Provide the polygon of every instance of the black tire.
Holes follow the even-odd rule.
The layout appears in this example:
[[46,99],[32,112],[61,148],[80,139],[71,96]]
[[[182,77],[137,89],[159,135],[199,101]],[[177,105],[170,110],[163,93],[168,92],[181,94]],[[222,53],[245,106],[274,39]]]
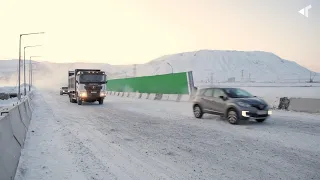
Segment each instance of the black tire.
[[82,100],[79,98],[77,98],[77,103],[78,105],[82,105]]
[[99,104],[103,104],[104,100],[104,98],[103,100],[102,98],[98,100]]
[[60,95],[63,95],[61,92]]
[[198,105],[194,105],[193,110],[194,116],[199,119],[202,118],[203,114],[202,108]]
[[240,121],[239,116],[236,110],[234,109],[229,109],[226,116],[227,119],[230,124],[239,124]]
[[261,123],[265,121],[266,119],[267,118],[263,119],[256,119],[257,122]]

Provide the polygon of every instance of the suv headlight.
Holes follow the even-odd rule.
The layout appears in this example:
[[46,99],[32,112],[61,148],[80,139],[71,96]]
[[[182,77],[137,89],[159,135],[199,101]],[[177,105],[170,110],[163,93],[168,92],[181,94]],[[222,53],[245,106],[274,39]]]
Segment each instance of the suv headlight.
[[242,107],[251,107],[251,105],[243,102],[237,102],[238,105]]

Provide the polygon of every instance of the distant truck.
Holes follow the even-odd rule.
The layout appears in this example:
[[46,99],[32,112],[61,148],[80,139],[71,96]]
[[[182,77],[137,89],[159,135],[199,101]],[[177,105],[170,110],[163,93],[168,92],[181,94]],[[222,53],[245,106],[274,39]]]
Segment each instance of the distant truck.
[[107,77],[104,71],[102,71],[98,69],[76,69],[73,71],[69,71],[68,74],[68,82],[69,98],[71,103],[76,103],[81,106],[83,102],[94,102],[98,100],[99,104],[103,104],[104,99],[106,96],[106,91]]

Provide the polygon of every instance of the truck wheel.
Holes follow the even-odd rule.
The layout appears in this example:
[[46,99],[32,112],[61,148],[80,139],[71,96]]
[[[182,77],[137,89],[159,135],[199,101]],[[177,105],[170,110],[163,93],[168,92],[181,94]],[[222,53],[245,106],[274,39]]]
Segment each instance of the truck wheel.
[[77,98],[77,103],[78,105],[82,105],[82,100],[79,98]]
[[102,99],[99,99],[99,104],[103,104],[104,99],[100,98]]

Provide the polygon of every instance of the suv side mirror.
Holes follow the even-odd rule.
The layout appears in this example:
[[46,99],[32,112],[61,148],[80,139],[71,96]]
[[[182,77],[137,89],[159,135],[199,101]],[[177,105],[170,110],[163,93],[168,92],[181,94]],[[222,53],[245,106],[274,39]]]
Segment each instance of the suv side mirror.
[[108,82],[109,81],[106,81],[106,85]]
[[219,96],[223,101],[224,99],[224,101],[228,99],[227,97],[223,96]]

